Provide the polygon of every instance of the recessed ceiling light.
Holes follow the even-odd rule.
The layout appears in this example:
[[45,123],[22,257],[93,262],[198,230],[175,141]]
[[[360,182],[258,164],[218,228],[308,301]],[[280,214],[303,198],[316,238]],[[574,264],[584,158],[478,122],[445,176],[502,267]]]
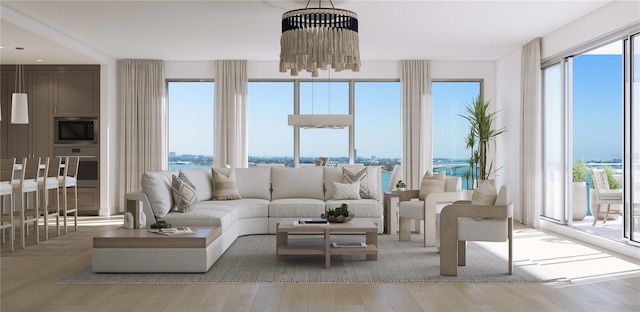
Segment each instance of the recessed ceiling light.
[[39,62],[43,62],[43,60],[42,59],[38,59],[35,61]]

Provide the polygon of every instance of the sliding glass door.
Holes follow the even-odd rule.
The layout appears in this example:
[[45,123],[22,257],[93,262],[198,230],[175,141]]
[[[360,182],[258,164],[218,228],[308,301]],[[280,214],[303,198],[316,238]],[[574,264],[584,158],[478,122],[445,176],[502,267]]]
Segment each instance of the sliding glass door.
[[628,239],[630,243],[640,245],[640,33],[636,33],[627,40],[625,46],[626,58],[625,77],[625,172],[630,173],[625,175],[624,184],[625,188],[624,217],[624,236]]
[[543,157],[543,176],[544,180],[542,216],[558,223],[564,223],[567,218],[566,187],[567,182],[566,157],[566,119],[565,106],[564,69],[565,63],[564,60],[562,62],[543,69],[542,73],[543,85],[543,118],[544,122],[543,133],[544,148]]

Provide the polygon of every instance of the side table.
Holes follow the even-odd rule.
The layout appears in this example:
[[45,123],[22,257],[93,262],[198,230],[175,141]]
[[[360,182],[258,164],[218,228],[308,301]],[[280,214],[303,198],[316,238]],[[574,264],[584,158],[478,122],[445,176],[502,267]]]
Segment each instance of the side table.
[[392,209],[391,198],[399,198],[402,191],[384,191],[383,197],[384,213],[384,234],[392,234],[392,219],[395,215],[392,216]]

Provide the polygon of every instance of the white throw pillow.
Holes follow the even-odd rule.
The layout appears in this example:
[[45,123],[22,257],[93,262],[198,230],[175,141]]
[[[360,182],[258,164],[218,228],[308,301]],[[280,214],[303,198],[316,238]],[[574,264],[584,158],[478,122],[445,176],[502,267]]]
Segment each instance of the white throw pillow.
[[473,191],[472,195],[472,199],[471,203],[474,205],[494,205],[497,197],[497,192],[494,180],[483,180],[476,190]]
[[434,175],[429,171],[427,171],[424,176],[420,184],[419,197],[420,200],[424,201],[429,194],[434,193],[440,193],[445,191],[446,177],[446,173],[442,172]]
[[334,190],[333,199],[338,200],[361,199],[360,194],[360,182],[358,181],[351,183],[340,183],[333,181]]
[[181,170],[177,176],[173,174],[171,188],[175,204],[176,210],[183,213],[191,210],[197,201],[196,189],[191,182],[190,182]]
[[214,182],[214,198],[218,200],[225,200],[242,199],[238,191],[235,175],[235,170],[231,170],[226,174],[219,171],[215,169],[212,169],[213,178]]
[[360,188],[360,199],[367,199],[371,198],[369,193],[368,180],[368,174],[367,176],[368,168],[363,168],[357,172],[353,172],[348,169],[343,167],[343,183],[353,183],[359,180]]

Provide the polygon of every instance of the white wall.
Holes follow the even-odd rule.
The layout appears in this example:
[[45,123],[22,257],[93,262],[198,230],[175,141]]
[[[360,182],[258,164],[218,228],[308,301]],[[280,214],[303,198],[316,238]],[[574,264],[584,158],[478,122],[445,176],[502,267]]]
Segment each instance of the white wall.
[[558,30],[543,37],[541,41],[541,56],[543,59],[555,55],[578,45],[611,33],[636,23],[640,22],[640,1],[616,1],[582,18],[577,20]]
[[500,111],[497,122],[496,127],[504,127],[508,130],[496,140],[499,148],[496,156],[498,167],[503,167],[498,173],[496,179],[497,185],[508,184],[511,200],[514,204],[514,219],[518,220],[522,220],[522,215],[520,193],[520,178],[521,120],[521,104],[520,85],[521,81],[520,77],[521,55],[519,50],[504,57],[496,63],[496,75],[498,78],[496,88],[496,109]]

